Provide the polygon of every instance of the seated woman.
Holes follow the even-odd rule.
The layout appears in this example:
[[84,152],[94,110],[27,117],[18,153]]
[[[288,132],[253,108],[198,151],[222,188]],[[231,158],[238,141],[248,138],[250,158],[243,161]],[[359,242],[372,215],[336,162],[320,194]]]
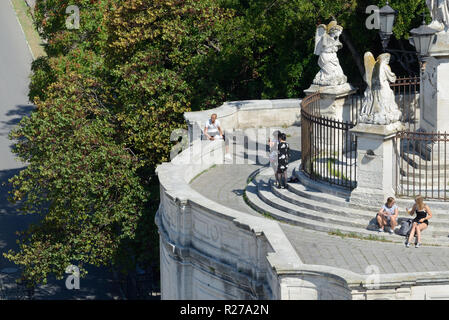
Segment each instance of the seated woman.
[[412,215],[416,213],[416,217],[413,219],[413,223],[411,231],[408,239],[405,245],[408,247],[410,246],[410,243],[416,232],[417,241],[416,239],[415,247],[417,248],[421,246],[421,232],[427,228],[429,224],[428,219],[432,218],[432,214],[430,209],[424,202],[424,198],[421,196],[417,196],[415,199],[415,203],[410,211],[407,208],[406,210],[409,215]]
[[389,234],[393,234],[395,227],[397,226],[398,208],[393,197],[389,197],[376,216],[377,221],[380,227],[378,231],[383,232],[384,231],[384,227],[389,225],[390,227]]

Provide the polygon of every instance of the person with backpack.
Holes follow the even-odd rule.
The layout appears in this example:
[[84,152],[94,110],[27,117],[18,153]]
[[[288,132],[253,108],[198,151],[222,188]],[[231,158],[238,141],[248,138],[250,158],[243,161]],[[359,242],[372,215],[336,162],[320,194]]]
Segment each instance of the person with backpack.
[[278,152],[278,174],[280,182],[278,188],[286,189],[287,187],[287,172],[289,160],[289,151],[290,151],[288,143],[286,141],[286,134],[284,133],[280,133],[279,135]]
[[410,211],[406,209],[407,213],[410,215],[416,214],[416,216],[413,220],[412,228],[409,235],[408,239],[405,244],[407,248],[410,246],[410,242],[416,234],[417,241],[416,239],[415,247],[418,248],[421,246],[421,235],[422,231],[426,229],[429,224],[428,220],[432,217],[432,213],[430,209],[424,202],[424,198],[420,195],[415,198],[415,203]]
[[393,197],[389,197],[386,202],[379,211],[376,216],[376,219],[379,225],[378,231],[383,233],[385,225],[390,227],[389,232],[390,234],[394,234],[394,230],[397,225],[397,220],[399,212],[398,207],[395,203],[395,199]]

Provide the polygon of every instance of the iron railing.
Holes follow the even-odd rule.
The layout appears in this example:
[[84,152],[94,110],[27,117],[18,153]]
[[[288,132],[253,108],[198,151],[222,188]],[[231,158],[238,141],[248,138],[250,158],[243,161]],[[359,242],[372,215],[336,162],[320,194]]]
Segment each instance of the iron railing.
[[302,128],[301,141],[302,170],[311,179],[327,182],[331,184],[340,186],[351,190],[356,187],[356,163],[357,141],[356,137],[349,130],[355,126],[351,121],[341,121],[321,116],[320,111],[320,105],[321,95],[319,92],[306,97],[303,101],[301,107],[301,124]]
[[420,81],[420,77],[404,77],[402,78],[398,78],[396,82],[390,85],[391,88],[394,92],[398,106],[402,113],[401,121],[405,126],[407,131],[416,131],[419,127],[420,114],[419,103]]
[[432,133],[404,131],[397,133],[394,142],[396,154],[396,168],[395,172],[396,190],[397,197],[413,197],[421,195],[428,199],[433,199],[449,201],[449,161],[448,157],[449,147],[449,133]]
[[[349,97],[346,102],[349,112],[343,116],[345,120],[338,120],[322,116],[320,106],[321,94],[318,92],[305,98],[301,105],[301,119],[302,133],[301,137],[302,149],[302,169],[307,176],[315,180],[325,181],[349,189],[354,189],[357,184],[356,179],[357,167],[356,163],[357,153],[357,138],[350,131],[357,123],[363,100],[363,95],[366,85],[364,84],[359,86],[356,92]],[[419,126],[420,113],[419,106],[420,77],[402,77],[390,86],[394,92],[398,106],[402,113],[402,121],[408,131],[416,131]],[[398,188],[402,188],[399,183]]]

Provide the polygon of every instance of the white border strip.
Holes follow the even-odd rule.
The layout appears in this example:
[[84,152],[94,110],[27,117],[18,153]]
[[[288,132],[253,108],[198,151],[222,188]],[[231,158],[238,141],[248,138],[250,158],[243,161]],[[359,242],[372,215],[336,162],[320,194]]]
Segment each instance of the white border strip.
[[10,5],[16,17],[16,19],[21,29],[28,47],[29,50],[31,54],[33,61],[35,60],[35,56],[34,56],[33,52],[29,43],[26,35],[18,17],[17,13],[11,0],[9,0]]

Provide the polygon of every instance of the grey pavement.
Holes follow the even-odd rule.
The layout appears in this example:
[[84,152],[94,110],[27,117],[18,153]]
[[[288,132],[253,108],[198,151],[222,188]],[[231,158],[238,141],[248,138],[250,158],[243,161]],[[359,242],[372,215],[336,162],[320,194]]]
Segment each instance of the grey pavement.
[[[0,154],[0,292],[0,298],[14,298],[15,280],[19,275],[19,270],[14,264],[4,258],[2,254],[11,249],[17,249],[16,239],[17,241],[16,231],[23,230],[32,222],[36,221],[36,217],[16,214],[16,208],[7,201],[9,186],[3,185],[26,165],[17,161],[11,151],[12,142],[8,138],[9,131],[16,126],[22,117],[28,115],[34,108],[28,100],[29,77],[31,68],[32,57],[22,31],[9,0],[0,0]],[[80,290],[66,290],[65,285],[65,280],[50,279],[48,285],[42,286],[37,289],[35,299],[115,299],[119,297],[118,287],[113,282],[111,273],[100,268],[88,267],[89,274],[86,279],[81,279]]]
[[[401,244],[341,237],[310,230],[280,222],[278,223],[304,263],[314,265],[324,265],[338,267],[362,274],[370,273],[368,267],[378,268],[379,272],[383,274],[390,273],[440,271],[449,271],[449,248],[427,246],[416,249],[412,246],[408,248]],[[246,204],[242,196],[243,191],[246,186],[248,177],[262,165],[237,165],[227,164],[215,167],[205,172],[194,180],[191,184],[192,188],[211,200],[236,210],[254,215],[262,216]],[[288,138],[295,159],[300,156],[299,136],[294,135]]]
[[[243,197],[243,193],[246,187],[249,175],[259,169],[264,167],[257,159],[257,163],[251,163],[246,154],[246,158],[237,162],[234,156],[234,162],[217,166],[194,179],[190,184],[193,188],[208,198],[213,199],[217,202],[233,209],[254,215],[260,216],[260,214],[246,205]],[[288,141],[291,151],[292,161],[300,159],[300,137],[298,128],[277,128],[288,135]],[[260,162],[267,163],[268,155],[262,152]],[[254,147],[260,150],[264,150],[266,146],[260,147],[256,144]],[[238,149],[230,147],[230,152]],[[250,150],[245,153],[250,154],[255,150]],[[243,162],[247,164],[234,164]],[[253,136],[248,137],[255,140]]]

